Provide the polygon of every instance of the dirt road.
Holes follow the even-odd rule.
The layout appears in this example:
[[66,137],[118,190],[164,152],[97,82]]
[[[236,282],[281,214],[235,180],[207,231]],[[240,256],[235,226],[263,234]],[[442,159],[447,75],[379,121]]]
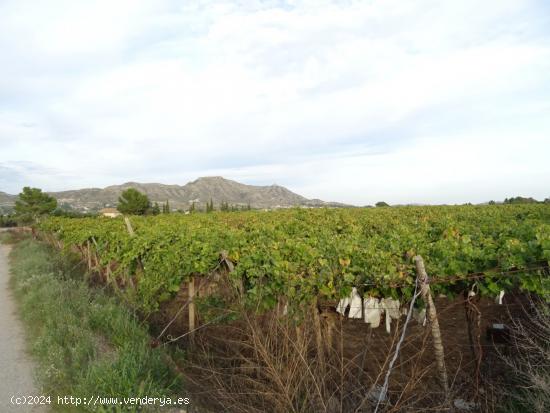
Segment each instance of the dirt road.
[[40,395],[33,381],[33,366],[30,358],[25,349],[25,340],[23,328],[17,316],[15,303],[9,288],[9,278],[8,259],[9,247],[0,244],[0,412],[17,412],[21,413],[28,412],[47,412],[48,408],[26,405],[15,406],[9,401],[14,396],[27,396]]

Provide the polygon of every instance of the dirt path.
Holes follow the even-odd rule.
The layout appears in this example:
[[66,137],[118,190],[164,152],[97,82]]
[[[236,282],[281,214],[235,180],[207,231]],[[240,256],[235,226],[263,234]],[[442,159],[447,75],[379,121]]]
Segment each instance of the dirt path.
[[9,278],[8,259],[9,247],[0,244],[0,412],[47,412],[47,408],[27,405],[17,406],[11,404],[10,399],[14,396],[40,395],[33,381],[33,366],[29,356],[25,350],[25,340],[23,328],[16,314],[16,306],[9,287]]

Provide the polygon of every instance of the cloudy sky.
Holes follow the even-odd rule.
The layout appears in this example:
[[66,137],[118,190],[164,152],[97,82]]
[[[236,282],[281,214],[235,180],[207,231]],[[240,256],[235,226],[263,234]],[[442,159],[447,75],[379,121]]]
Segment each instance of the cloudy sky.
[[0,0],[0,191],[18,193],[24,184],[54,190],[107,185],[133,181],[183,184],[200,176],[219,175],[250,184],[280,184],[306,196],[361,205],[383,200],[393,203],[420,202],[443,203],[477,202],[517,195],[550,197],[550,2],[546,0],[376,1],[270,0],[208,1],[122,0],[58,1]]

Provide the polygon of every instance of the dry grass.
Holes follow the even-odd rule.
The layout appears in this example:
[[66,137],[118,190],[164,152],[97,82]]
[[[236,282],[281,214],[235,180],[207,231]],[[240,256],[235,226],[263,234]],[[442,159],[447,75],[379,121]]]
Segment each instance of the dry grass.
[[[401,325],[394,326],[391,337],[381,341],[374,332],[351,341],[343,326],[343,320],[337,314],[319,310],[317,304],[312,302],[306,315],[299,320],[275,310],[259,314],[253,309],[243,307],[230,310],[218,308],[218,317],[223,318],[234,312],[239,314],[239,319],[221,324],[213,324],[196,331],[192,350],[188,352],[187,364],[184,368],[187,383],[186,388],[201,405],[213,411],[223,411],[240,413],[263,412],[299,413],[314,412],[341,413],[373,411],[390,360],[401,332]],[[400,412],[447,411],[443,392],[438,386],[436,369],[431,352],[429,329],[420,329],[407,335],[400,356],[392,372],[388,396],[381,405],[379,412]],[[451,371],[450,375],[456,378],[456,371]]]
[[503,393],[508,397],[508,405],[506,406],[509,411],[525,411],[541,413],[550,411],[550,306],[541,299],[532,297],[523,305],[521,313],[510,316],[509,338],[512,349],[505,354],[500,353],[500,358],[507,366],[511,380]]

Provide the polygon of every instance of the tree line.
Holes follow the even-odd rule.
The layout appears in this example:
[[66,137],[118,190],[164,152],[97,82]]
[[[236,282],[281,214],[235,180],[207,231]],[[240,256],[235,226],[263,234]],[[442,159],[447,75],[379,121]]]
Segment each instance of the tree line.
[[[122,193],[118,200],[117,210],[123,214],[138,215],[156,215],[160,213],[170,213],[171,211],[168,200],[162,205],[162,209],[156,201],[153,205],[148,197],[148,196],[133,188],[129,188]],[[230,205],[227,201],[222,201],[218,210],[228,212],[230,211],[251,210],[251,205],[244,206]],[[204,211],[208,213],[215,211],[215,206],[212,198],[206,202]],[[199,211],[195,202],[192,202],[187,212],[193,213]]]
[[[59,206],[56,199],[38,188],[24,187],[15,204],[13,214],[0,214],[0,227],[5,227],[30,224],[39,221],[44,215],[52,215],[72,217],[78,217],[94,215],[72,210],[66,206]],[[130,215],[147,215],[170,214],[172,210],[168,200],[164,203],[152,202],[147,195],[133,188],[129,188],[122,192],[118,199],[117,209],[120,213]],[[516,196],[504,199],[503,204],[517,204],[550,203],[550,197],[541,202],[531,197]],[[193,201],[186,213],[204,212],[209,213],[216,210],[212,197],[205,205],[204,209],[196,205]],[[252,209],[250,203],[245,206],[239,205],[231,205],[226,201],[222,201],[219,206],[219,210],[226,212],[248,210]],[[391,206],[385,202],[381,201],[376,203],[376,207],[386,207]],[[495,205],[496,201],[490,201],[489,205]]]
[[[24,187],[22,191],[18,196],[13,209],[13,213],[4,214],[0,213],[0,227],[10,227],[20,225],[26,225],[40,221],[45,216],[49,215],[71,217],[80,217],[94,215],[73,210],[67,205],[63,204],[60,206],[55,198],[38,188]],[[120,213],[130,215],[149,215],[168,214],[173,211],[168,200],[164,203],[152,202],[147,195],[133,188],[129,188],[121,193],[118,199],[117,209]],[[194,201],[186,212],[192,213],[197,212],[212,212],[216,209],[211,198],[206,204],[204,209],[199,208]],[[243,206],[232,205],[224,201],[219,206],[219,211],[226,211],[251,210],[250,204]]]

